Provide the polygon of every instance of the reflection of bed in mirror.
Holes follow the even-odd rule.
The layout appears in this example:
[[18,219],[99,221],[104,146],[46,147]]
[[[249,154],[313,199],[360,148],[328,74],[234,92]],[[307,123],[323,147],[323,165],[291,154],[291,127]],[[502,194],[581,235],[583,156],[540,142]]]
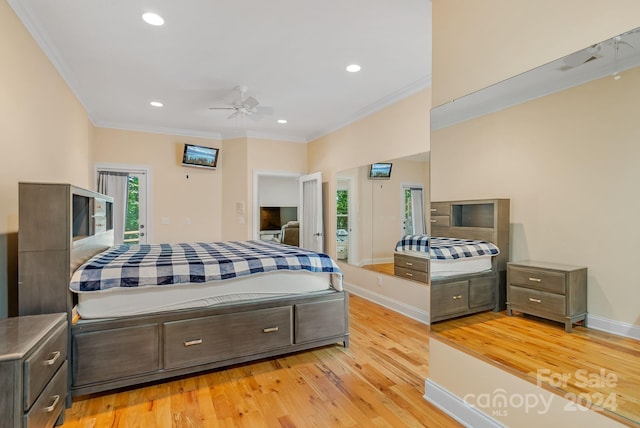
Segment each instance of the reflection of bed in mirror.
[[509,255],[509,199],[490,199],[482,200],[431,202],[432,238],[427,246],[424,238],[422,244],[397,245],[394,263],[396,275],[418,280],[426,279],[429,269],[431,280],[431,297],[430,320],[434,322],[487,310],[503,310],[505,303],[506,265]]

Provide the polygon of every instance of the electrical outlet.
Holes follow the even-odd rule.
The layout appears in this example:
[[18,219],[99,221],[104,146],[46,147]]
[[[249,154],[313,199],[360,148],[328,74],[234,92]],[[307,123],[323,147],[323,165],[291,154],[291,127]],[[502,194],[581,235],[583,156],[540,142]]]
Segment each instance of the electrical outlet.
[[191,218],[189,217],[185,217],[185,224],[187,225],[191,224]]
[[382,286],[383,279],[381,275],[377,275],[377,284],[378,286]]
[[166,225],[168,225],[170,223],[169,218],[170,217],[161,217],[161,224]]

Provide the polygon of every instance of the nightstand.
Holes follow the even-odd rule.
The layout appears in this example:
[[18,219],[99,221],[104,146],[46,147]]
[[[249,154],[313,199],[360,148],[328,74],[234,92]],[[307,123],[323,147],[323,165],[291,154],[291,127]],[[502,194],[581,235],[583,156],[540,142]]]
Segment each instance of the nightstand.
[[565,323],[565,332],[571,332],[573,324],[581,320],[586,327],[587,305],[587,268],[583,267],[536,261],[508,262],[507,275],[507,314],[512,316],[512,311],[517,311]]
[[68,335],[66,314],[50,314],[22,316],[0,320],[0,416],[0,427],[51,427],[57,422],[62,424],[68,387],[67,358]]

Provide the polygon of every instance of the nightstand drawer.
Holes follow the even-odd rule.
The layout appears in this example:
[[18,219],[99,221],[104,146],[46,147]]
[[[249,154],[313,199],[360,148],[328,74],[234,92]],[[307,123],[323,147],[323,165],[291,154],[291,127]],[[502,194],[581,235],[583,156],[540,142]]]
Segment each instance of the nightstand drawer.
[[522,266],[509,266],[509,284],[555,293],[562,294],[566,294],[566,282],[564,273],[555,272],[547,270],[521,267]]
[[67,358],[67,327],[66,323],[57,328],[46,341],[31,354],[24,362],[24,411],[28,410],[40,394],[43,388],[52,377]]
[[447,315],[452,315],[458,313],[465,313],[468,308],[468,292],[469,286],[468,281],[460,281],[444,284],[431,286],[431,317],[437,317]]
[[32,428],[49,427],[53,426],[57,418],[64,409],[67,391],[67,363],[65,360],[64,363],[36,401],[30,411],[24,415],[23,427]]
[[537,312],[542,312],[561,315],[566,315],[565,306],[565,296],[552,293],[545,292],[509,285],[509,302],[513,309],[518,310],[521,308],[525,311],[530,310],[534,315]]

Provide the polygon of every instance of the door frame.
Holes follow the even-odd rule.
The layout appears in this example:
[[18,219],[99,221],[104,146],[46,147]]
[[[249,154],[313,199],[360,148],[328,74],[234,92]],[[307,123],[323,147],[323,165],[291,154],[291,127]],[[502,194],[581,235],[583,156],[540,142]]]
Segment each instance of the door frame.
[[153,181],[152,176],[152,168],[150,165],[136,164],[110,163],[96,162],[94,165],[94,177],[92,185],[93,190],[97,190],[98,175],[98,171],[103,171],[126,172],[142,174],[146,175],[146,189],[145,193],[146,203],[146,218],[144,223],[146,228],[145,232],[147,239],[147,243],[153,243],[153,215],[152,211],[153,203],[152,197],[153,193],[152,185]]
[[415,189],[419,188],[422,192],[423,202],[423,218],[425,222],[424,228],[426,234],[426,214],[424,206],[425,196],[425,192],[424,185],[420,183],[406,183],[402,182],[401,185],[401,194],[400,207],[401,205],[400,216],[401,220],[400,225],[400,236],[406,235],[404,226],[405,212],[405,203],[404,198],[406,189]]
[[[253,240],[259,240],[260,222],[259,190],[259,177],[281,177],[298,179],[306,174],[299,172],[272,170],[253,170],[253,205],[252,214],[253,212],[252,230],[251,235]],[[298,201],[298,219],[300,215],[300,207],[301,201]]]

